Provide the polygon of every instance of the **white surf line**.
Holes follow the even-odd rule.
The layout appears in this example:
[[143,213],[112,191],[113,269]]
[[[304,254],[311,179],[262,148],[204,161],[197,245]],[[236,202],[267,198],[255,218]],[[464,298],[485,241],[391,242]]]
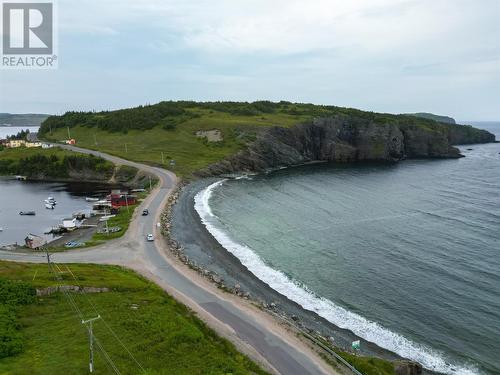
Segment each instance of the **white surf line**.
[[317,296],[305,286],[300,286],[280,271],[273,269],[265,264],[261,258],[250,248],[232,240],[220,227],[220,222],[211,210],[209,202],[214,190],[227,180],[221,180],[210,185],[195,196],[195,208],[207,229],[218,242],[227,250],[237,257],[253,274],[271,287],[291,300],[299,304],[304,308],[314,312],[341,328],[347,329],[366,340],[374,343],[403,357],[419,362],[427,369],[447,374],[473,375],[480,374],[479,370],[473,366],[457,365],[449,363],[443,354],[438,351],[421,344],[416,343],[400,335],[385,328],[379,324],[371,321],[340,306],[327,299]]

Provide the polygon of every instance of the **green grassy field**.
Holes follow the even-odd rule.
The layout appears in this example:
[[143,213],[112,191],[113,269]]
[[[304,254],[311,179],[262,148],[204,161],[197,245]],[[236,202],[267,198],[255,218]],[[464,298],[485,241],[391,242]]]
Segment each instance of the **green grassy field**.
[[[237,351],[231,343],[219,337],[198,319],[185,307],[166,294],[161,289],[132,272],[117,267],[89,265],[59,265],[60,274],[66,285],[74,285],[111,288],[110,292],[90,294],[72,293],[74,299],[84,318],[92,318],[98,313],[104,318],[93,323],[95,335],[122,374],[235,374],[265,374],[259,367]],[[45,374],[58,375],[84,374],[88,372],[88,336],[79,316],[61,292],[49,296],[36,298],[35,302],[17,307],[16,313],[24,349],[20,354],[0,359],[0,374],[25,375]],[[57,285],[45,264],[40,265],[0,262],[0,278],[23,281],[37,288]],[[108,374],[113,373],[104,360],[102,352],[96,348],[95,359],[95,374]],[[144,372],[126,351],[129,350],[145,371]],[[124,347],[115,337],[107,325],[119,337]],[[78,281],[73,280],[72,273],[76,275]]]
[[[126,133],[120,132],[110,132],[99,129],[81,126],[71,127],[71,136],[77,140],[77,145],[81,147],[98,150],[130,160],[158,165],[162,165],[162,151],[165,166],[181,176],[188,176],[193,172],[239,151],[247,142],[255,137],[255,133],[259,128],[276,125],[283,126],[292,126],[305,120],[309,116],[296,116],[280,113],[267,114],[251,116],[236,116],[226,113],[203,109],[191,109],[190,111],[198,116],[181,123],[173,130],[167,130],[160,126],[147,130],[130,130]],[[196,136],[196,132],[200,130],[212,130],[219,129],[222,133],[224,140],[220,142],[208,142],[204,139]],[[50,141],[60,141],[67,138],[67,129],[61,128],[45,135]],[[170,159],[176,160],[176,166],[172,168],[168,165]]]

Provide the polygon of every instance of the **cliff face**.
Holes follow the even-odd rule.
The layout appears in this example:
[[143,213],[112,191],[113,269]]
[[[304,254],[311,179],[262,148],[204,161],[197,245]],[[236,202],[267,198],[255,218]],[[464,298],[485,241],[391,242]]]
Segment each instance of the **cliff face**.
[[467,126],[434,123],[425,125],[408,122],[379,124],[347,116],[337,116],[329,118],[317,119],[312,122],[290,128],[275,127],[269,128],[259,134],[256,140],[244,150],[199,172],[200,176],[210,176],[229,173],[248,172],[256,172],[284,166],[291,166],[316,161],[348,162],[365,161],[398,161],[407,158],[456,158],[461,157],[458,149],[451,144],[492,142],[496,139],[493,134]]

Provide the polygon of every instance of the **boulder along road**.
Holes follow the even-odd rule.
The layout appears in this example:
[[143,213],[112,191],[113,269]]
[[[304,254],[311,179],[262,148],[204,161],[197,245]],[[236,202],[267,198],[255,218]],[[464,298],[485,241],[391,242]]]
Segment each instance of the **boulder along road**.
[[[237,300],[235,296],[225,295],[186,267],[175,260],[169,253],[168,246],[157,224],[170,195],[176,186],[177,178],[175,174],[167,170],[129,161],[96,151],[70,146],[59,146],[69,150],[101,157],[119,165],[129,165],[158,177],[159,183],[136,211],[129,228],[123,237],[96,247],[53,254],[50,259],[58,263],[91,263],[123,266],[134,270],[155,282],[174,297],[194,310],[200,318],[221,335],[232,341],[238,349],[244,352],[257,361],[267,370],[276,373],[286,375],[330,374],[335,373],[333,369],[327,366],[310,350],[284,328],[274,323],[267,314]],[[46,257],[40,253],[0,251],[0,259],[9,261],[41,263],[46,261]],[[146,241],[147,233],[153,233],[156,241],[150,242]],[[141,210],[149,208],[150,216],[140,216]]]

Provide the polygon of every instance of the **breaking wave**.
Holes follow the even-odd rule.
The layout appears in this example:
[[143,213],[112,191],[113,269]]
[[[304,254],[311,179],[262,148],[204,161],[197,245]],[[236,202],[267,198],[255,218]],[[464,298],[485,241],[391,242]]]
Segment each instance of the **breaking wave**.
[[227,250],[237,257],[248,270],[275,290],[295,302],[301,305],[304,309],[312,311],[339,327],[351,331],[356,335],[381,347],[391,351],[403,357],[421,363],[426,369],[447,374],[458,374],[465,375],[480,374],[479,370],[472,366],[457,365],[449,363],[441,353],[431,348],[414,342],[380,325],[346,309],[325,298],[318,296],[306,287],[290,279],[282,272],[269,267],[252,249],[245,245],[233,241],[227,233],[221,229],[221,224],[217,216],[213,214],[209,202],[213,191],[227,180],[222,180],[210,185],[195,196],[195,208],[200,217],[202,222],[215,239]]

